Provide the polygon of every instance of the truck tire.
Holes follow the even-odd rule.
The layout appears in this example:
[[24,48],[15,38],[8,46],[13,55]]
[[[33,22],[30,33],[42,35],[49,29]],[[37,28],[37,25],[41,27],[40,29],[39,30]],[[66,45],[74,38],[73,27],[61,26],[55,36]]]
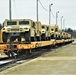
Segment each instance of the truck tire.
[[44,41],[46,41],[46,35],[44,34],[41,35],[41,40]]
[[36,32],[34,35],[34,41],[37,41],[36,36]]
[[31,41],[30,32],[25,32],[24,36],[26,41],[26,42],[30,43]]
[[20,43],[21,41],[21,37],[19,35],[18,40]]
[[16,38],[15,37],[11,37],[10,40],[10,42],[14,42],[14,41]]
[[4,32],[3,34],[2,32],[2,38],[3,42],[7,42],[8,36],[8,34]]
[[54,34],[51,34],[51,39],[54,39]]
[[39,37],[36,37],[37,41],[41,41],[41,36],[37,36]]
[[36,36],[36,32],[35,31],[33,32],[34,34],[31,38],[31,40],[32,42],[37,41]]

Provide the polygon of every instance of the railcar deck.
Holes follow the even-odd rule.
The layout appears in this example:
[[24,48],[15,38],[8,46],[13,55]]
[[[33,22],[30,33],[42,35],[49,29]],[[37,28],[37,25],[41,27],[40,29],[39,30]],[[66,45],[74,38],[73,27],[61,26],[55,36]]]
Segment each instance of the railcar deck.
[[0,50],[7,50],[7,51],[11,49],[14,50],[24,50],[22,49],[27,50],[37,48],[42,47],[54,45],[64,43],[68,43],[74,41],[71,39],[67,39],[65,40],[55,40],[45,41],[41,41],[37,42],[39,41],[29,43],[21,42],[22,43],[17,42],[13,43],[0,43]]

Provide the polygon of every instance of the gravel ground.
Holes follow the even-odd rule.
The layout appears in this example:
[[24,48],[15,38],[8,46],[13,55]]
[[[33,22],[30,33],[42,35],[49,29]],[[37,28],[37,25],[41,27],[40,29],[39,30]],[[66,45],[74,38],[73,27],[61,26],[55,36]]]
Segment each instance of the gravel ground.
[[76,45],[74,44],[68,44],[70,45],[63,46],[59,48],[53,50],[49,52],[44,53],[44,54],[37,58],[22,64],[16,66],[12,68],[8,68],[10,69],[4,71],[0,73],[0,75],[76,75]]

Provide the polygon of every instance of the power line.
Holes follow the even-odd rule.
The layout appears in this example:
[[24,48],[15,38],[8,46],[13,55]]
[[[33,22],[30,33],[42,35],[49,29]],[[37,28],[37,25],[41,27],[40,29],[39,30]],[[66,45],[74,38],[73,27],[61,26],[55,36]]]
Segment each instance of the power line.
[[43,5],[40,0],[38,0],[40,4],[45,11],[50,11],[46,9]]
[[[48,12],[49,10],[46,9],[43,5],[40,0],[38,0],[43,9]],[[53,12],[52,11],[51,9],[52,15],[55,19],[56,18]]]
[[55,15],[54,16],[52,9],[51,11],[52,15],[55,19],[56,18]]
[[[49,10],[46,9],[43,5],[40,0],[38,0],[43,9],[48,12]],[[17,18],[17,16],[16,5],[16,4],[15,0],[13,0],[15,5],[14,8],[15,6],[15,12]],[[56,18],[52,10],[51,11],[52,15],[55,19]]]

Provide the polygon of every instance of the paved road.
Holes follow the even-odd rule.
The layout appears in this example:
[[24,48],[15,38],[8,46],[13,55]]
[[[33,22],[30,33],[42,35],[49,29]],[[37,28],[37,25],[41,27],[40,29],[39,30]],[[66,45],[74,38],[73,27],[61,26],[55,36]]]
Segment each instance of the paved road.
[[71,44],[64,46],[53,50],[49,52],[45,53],[39,57],[30,61],[27,62],[14,67],[2,72],[1,74],[0,72],[0,75],[17,75],[15,74],[22,75],[76,75],[76,44]]

